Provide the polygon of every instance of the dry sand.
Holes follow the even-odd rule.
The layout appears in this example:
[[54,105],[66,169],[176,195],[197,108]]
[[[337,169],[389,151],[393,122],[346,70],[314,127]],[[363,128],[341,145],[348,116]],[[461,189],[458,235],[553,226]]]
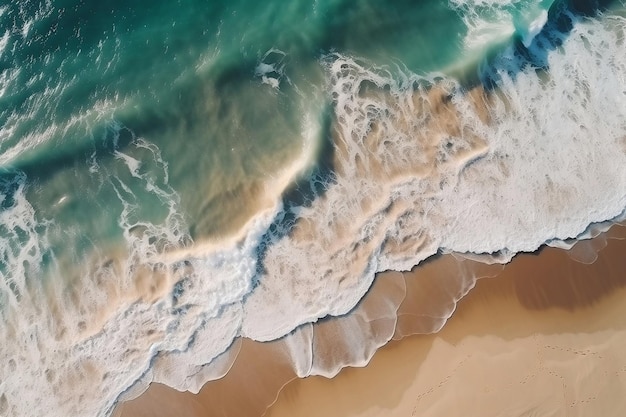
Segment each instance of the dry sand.
[[[482,279],[460,303],[454,315],[438,334],[419,335],[392,342],[378,352],[367,367],[346,369],[333,379],[314,377],[298,380],[281,353],[280,343],[256,343],[244,340],[231,370],[223,379],[207,384],[198,395],[183,393],[155,384],[143,395],[118,407],[115,416],[134,417],[178,416],[201,417],[258,417],[272,403],[281,387],[291,380],[281,391],[276,402],[266,413],[267,417],[364,416],[622,416],[626,415],[626,354],[623,349],[626,344],[626,240],[611,240],[592,266],[575,262],[563,250],[548,248],[534,254],[517,256],[496,279]],[[452,257],[441,257],[411,274],[407,274],[407,301],[399,310],[406,322],[417,300],[424,300],[424,287],[410,285],[422,274],[443,269]],[[626,237],[626,227],[615,226],[609,235]],[[601,238],[594,241],[594,247],[603,246]]]

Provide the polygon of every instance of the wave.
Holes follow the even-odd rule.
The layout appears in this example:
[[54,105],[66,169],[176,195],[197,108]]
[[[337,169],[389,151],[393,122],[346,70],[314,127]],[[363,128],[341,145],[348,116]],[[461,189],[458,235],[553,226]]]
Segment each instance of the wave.
[[[180,196],[169,186],[169,170],[159,148],[114,122],[108,129],[112,148],[108,153],[94,153],[88,161],[88,172],[77,170],[54,171],[54,178],[41,190],[29,184],[25,172],[5,172],[0,178],[0,237],[3,249],[0,288],[0,335],[7,343],[2,352],[2,398],[11,415],[27,415],[47,410],[58,415],[108,415],[117,397],[143,378],[186,386],[192,381],[198,365],[210,362],[230,346],[241,323],[241,300],[251,290],[258,267],[257,251],[262,237],[280,209],[276,199],[308,166],[315,151],[312,139],[302,150],[302,155],[286,169],[276,172],[266,186],[267,199],[272,201],[242,228],[240,235],[214,242],[194,242],[180,207]],[[84,384],[96,384],[102,395],[75,397],[76,389]],[[38,392],[39,406],[18,400],[25,392]],[[303,121],[304,136],[314,136],[316,127],[312,121]],[[79,196],[68,192],[60,184],[70,183],[81,190]],[[28,343],[28,354],[19,354]],[[179,361],[189,364],[189,369],[178,365]]]
[[541,30],[547,21],[549,10],[556,6],[554,0],[531,1],[525,0],[474,0],[470,1],[450,0],[451,5],[460,12],[463,20],[467,28],[467,32],[464,38],[466,53],[473,54],[480,54],[494,47],[501,46],[515,36],[519,37],[525,46],[530,46],[532,40]]
[[[276,179],[269,203],[243,227],[241,234],[228,241],[194,242],[180,208],[180,197],[169,183],[169,167],[156,145],[131,133],[125,147],[112,146],[110,158],[92,160],[91,171],[97,190],[78,199],[49,191],[49,211],[35,211],[23,173],[2,176],[0,231],[8,249],[3,255],[1,336],[10,343],[1,352],[2,407],[14,415],[108,415],[118,400],[135,396],[152,380],[195,391],[208,379],[217,378],[228,371],[233,340],[239,336],[267,342],[284,336],[298,375],[334,375],[342,366],[365,364],[376,349],[394,336],[396,315],[402,290],[389,289],[393,299],[378,300],[361,311],[358,302],[373,285],[375,274],[388,270],[405,271],[436,254],[455,252],[487,262],[507,262],[517,252],[535,250],[543,244],[566,245],[589,234],[589,224],[622,219],[626,205],[626,127],[621,109],[626,108],[626,58],[622,52],[626,35],[626,19],[616,14],[573,20],[567,36],[539,31],[523,55],[513,45],[481,69],[482,85],[468,86],[442,74],[416,75],[405,68],[387,67],[340,53],[327,54],[321,61],[332,111],[327,129],[306,127],[329,135],[328,167],[319,167],[296,184],[295,180],[307,167],[312,148],[303,148],[302,157]],[[55,205],[76,204],[73,214],[93,218],[108,212],[122,236],[123,245],[94,244],[78,230],[60,230],[53,214]],[[427,331],[437,331],[454,311],[455,302],[471,288],[476,275],[452,274],[445,300],[433,306]],[[315,337],[315,331],[345,337],[332,348],[319,345],[327,336]],[[39,404],[20,401],[24,392],[38,392]],[[49,246],[60,247],[67,238],[68,253],[52,253]],[[281,83],[280,58],[270,85]],[[268,78],[269,63],[256,76]],[[361,323],[383,323],[372,331]],[[392,279],[387,284],[401,289],[401,281]],[[325,322],[313,331],[309,322]],[[33,276],[57,277],[45,282]],[[93,394],[80,390],[87,385]]]

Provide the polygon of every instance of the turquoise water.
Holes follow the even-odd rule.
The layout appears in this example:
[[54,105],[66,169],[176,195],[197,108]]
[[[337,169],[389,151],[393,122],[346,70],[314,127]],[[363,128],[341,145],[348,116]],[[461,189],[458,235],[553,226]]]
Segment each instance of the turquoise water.
[[[370,286],[376,271],[408,268],[439,251],[511,254],[580,235],[589,224],[615,218],[624,210],[624,94],[624,6],[619,2],[588,3],[545,0],[491,1],[326,1],[304,2],[199,1],[155,2],[117,1],[100,3],[60,0],[0,3],[0,337],[5,343],[0,379],[0,415],[43,415],[30,403],[41,395],[47,415],[107,415],[120,394],[138,381],[160,380],[185,390],[185,376],[150,368],[170,352],[190,352],[174,366],[204,365],[226,349],[237,334],[265,341],[279,337],[303,323],[348,312]],[[86,383],[102,395],[76,394]],[[495,214],[515,206],[511,219]],[[512,190],[524,190],[525,201],[517,201]],[[617,150],[611,154],[597,153],[608,146]]]

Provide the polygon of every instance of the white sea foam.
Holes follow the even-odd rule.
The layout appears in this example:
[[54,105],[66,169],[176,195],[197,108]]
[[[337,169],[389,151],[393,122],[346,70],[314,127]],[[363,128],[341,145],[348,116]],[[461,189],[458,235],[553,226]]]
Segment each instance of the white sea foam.
[[574,239],[558,240],[547,242],[548,246],[556,247],[567,250],[568,255],[573,259],[581,263],[590,264],[594,263],[598,258],[599,251],[606,247],[609,238],[605,236],[601,236],[601,234],[607,232],[611,226],[615,225],[615,222],[622,223],[626,220],[626,210],[616,218],[610,221],[592,224],[580,235]]
[[273,48],[265,53],[260,59],[255,69],[255,76],[260,78],[262,83],[268,85],[276,90],[280,90],[280,83],[284,80],[291,85],[293,84],[285,72],[287,54],[279,49]]
[[[16,80],[19,75],[20,71],[19,69],[4,69],[0,74],[0,98],[4,97],[6,93],[14,84]],[[4,130],[4,127],[2,127],[1,130]]]
[[505,41],[511,37],[515,32],[515,27],[512,16],[505,12],[495,13],[495,17],[489,20],[475,16],[473,20],[466,16],[465,21],[468,31],[464,39],[464,45],[467,51],[471,53],[480,53],[492,45]]
[[525,0],[472,0],[468,1],[456,0],[450,0],[451,6],[460,11],[467,30],[464,40],[467,53],[474,54],[479,53],[494,45],[507,40],[515,33],[519,34],[525,47],[529,47],[533,39],[541,30],[547,21],[549,8],[552,3],[552,0],[537,0],[533,1]]
[[527,29],[523,31],[522,38],[523,45],[527,47],[530,47],[533,40],[541,31],[547,22],[548,20],[548,10],[540,10],[538,16],[533,20],[529,23]]
[[[23,38],[29,42],[30,42],[29,35],[34,24],[38,23],[48,17],[54,12],[54,8],[52,1],[48,0],[39,2],[38,1],[34,7],[33,2],[27,0],[19,4],[18,13],[17,13],[21,21],[21,27],[20,32]],[[32,13],[33,7],[37,8],[34,14]]]
[[[35,400],[35,396],[24,396],[25,391],[34,392],[44,375],[33,376],[29,370],[35,368],[41,372],[37,365],[45,361],[42,336],[38,330],[44,327],[44,334],[48,323],[45,318],[38,315],[45,300],[42,289],[38,281],[42,272],[42,260],[49,248],[46,235],[46,224],[37,221],[34,209],[25,198],[25,176],[19,174],[12,177],[6,176],[0,180],[0,202],[3,206],[0,216],[0,301],[0,337],[3,341],[0,390],[3,401],[3,415],[30,415],[31,410],[39,410],[38,405],[30,402]],[[22,401],[25,397],[25,404],[15,404]],[[24,406],[29,408],[19,409]]]
[[0,59],[3,55],[5,50],[8,45],[10,37],[10,33],[7,29],[0,39]]
[[[341,369],[347,366],[365,366],[378,348],[388,342],[392,337],[396,327],[398,307],[402,302],[406,294],[405,282],[401,274],[397,273],[384,276],[374,284],[385,288],[377,288],[373,296],[361,301],[357,307],[347,315],[331,320],[327,320],[314,326],[306,325],[287,337],[291,338],[304,337],[310,340],[310,344],[294,341],[290,343],[292,347],[291,356],[294,360],[296,372],[299,376],[320,375],[330,378],[335,376]],[[310,352],[293,350],[297,345],[308,348]],[[309,359],[308,364],[305,359]]]
[[[0,335],[7,343],[0,354],[0,399],[11,416],[107,415],[118,398],[129,398],[153,379],[181,389],[197,390],[205,380],[220,374],[228,365],[209,369],[212,359],[221,355],[238,335],[269,341],[296,330],[286,342],[299,375],[332,375],[345,364],[366,364],[375,349],[392,337],[392,324],[377,334],[376,320],[394,322],[400,290],[388,292],[395,297],[328,324],[327,335],[317,339],[310,323],[329,315],[342,315],[352,310],[372,283],[375,273],[388,269],[405,270],[440,250],[484,254],[501,260],[518,251],[529,251],[588,233],[588,225],[620,216],[626,206],[626,97],[625,18],[608,16],[575,25],[561,48],[548,54],[545,74],[507,54],[492,67],[499,84],[497,91],[465,91],[457,82],[437,74],[427,77],[376,66],[347,56],[333,55],[323,59],[335,113],[333,173],[312,175],[311,187],[318,195],[301,207],[282,207],[278,202],[249,221],[241,238],[215,245],[194,245],[186,231],[176,192],[168,185],[168,167],[156,146],[137,137],[108,164],[94,161],[90,174],[102,176],[101,187],[112,189],[126,246],[116,253],[101,247],[74,270],[48,254],[48,237],[56,232],[54,223],[38,218],[25,193],[25,179],[19,175],[2,185],[0,223],[4,250],[0,293],[3,309]],[[342,334],[341,363],[321,354],[328,348],[317,344],[330,334]],[[31,279],[45,267],[46,276],[76,273],[72,288],[62,286],[68,280],[52,280],[49,287]],[[138,204],[137,193],[146,193],[164,209],[153,219]],[[455,308],[453,303],[432,314],[432,330],[441,327]],[[285,187],[299,170],[288,170],[276,183]],[[472,286],[471,277],[452,298],[453,302]]]
[[451,4],[457,7],[492,7],[497,6],[501,7],[513,5],[521,2],[523,0],[448,0]]
[[[79,280],[72,284],[81,293],[77,300],[63,288],[64,279],[55,279],[45,291],[45,285],[29,282],[43,273],[46,234],[39,230],[45,226],[35,219],[35,211],[25,198],[23,177],[18,176],[15,184],[3,184],[3,203],[12,207],[1,212],[4,254],[1,285],[2,305],[7,308],[0,329],[4,340],[1,391],[10,415],[106,415],[118,395],[148,370],[153,359],[155,364],[150,371],[155,379],[185,386],[189,373],[174,372],[161,358],[169,352],[184,357],[189,344],[198,343],[201,348],[194,358],[198,366],[209,362],[229,346],[241,320],[236,307],[229,307],[249,291],[257,260],[253,255],[260,235],[274,215],[263,214],[250,226],[245,240],[204,256],[189,254],[184,261],[162,262],[159,254],[168,247],[180,247],[189,241],[182,231],[181,219],[176,209],[177,197],[168,188],[158,184],[152,176],[125,164],[128,159],[120,159],[131,171],[133,182],[123,180],[123,169],[110,180],[124,208],[119,220],[127,241],[126,254],[117,258],[88,262],[79,271]],[[133,194],[141,188],[155,193],[170,207],[165,219],[157,224],[137,217]],[[136,149],[146,149],[158,163],[160,158],[157,148],[138,139]],[[92,387],[99,395],[75,395],[86,386]],[[112,174],[111,167],[102,167]]]

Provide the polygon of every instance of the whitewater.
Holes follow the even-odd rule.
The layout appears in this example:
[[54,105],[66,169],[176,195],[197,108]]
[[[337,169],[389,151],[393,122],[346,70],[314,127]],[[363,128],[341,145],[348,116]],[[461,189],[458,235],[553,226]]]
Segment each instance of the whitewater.
[[[581,10],[568,2],[481,1],[467,2],[452,0],[444,6],[465,25],[457,42],[463,53],[438,70],[417,71],[399,58],[386,62],[354,53],[358,48],[316,50],[314,62],[299,73],[293,51],[276,45],[258,52],[242,82],[220,75],[217,87],[205,87],[194,110],[206,124],[183,135],[209,130],[219,139],[192,147],[174,138],[166,122],[182,115],[153,107],[176,96],[129,89],[129,94],[118,94],[127,79],[87,93],[79,105],[65,100],[81,91],[82,76],[54,83],[17,65],[0,66],[1,129],[0,147],[0,416],[110,416],[117,402],[138,396],[152,381],[193,392],[228,371],[229,349],[239,337],[268,342],[283,337],[297,374],[334,376],[344,366],[364,366],[378,348],[392,338],[398,300],[390,300],[382,314],[393,319],[389,329],[376,335],[363,335],[358,324],[342,327],[342,360],[317,354],[310,324],[333,315],[346,321],[381,271],[406,271],[436,254],[449,254],[486,263],[507,263],[518,252],[533,252],[545,244],[567,248],[626,218],[626,5]],[[4,64],[11,49],[36,42],[32,35],[56,9],[44,1],[23,25],[0,27],[0,58]],[[459,276],[450,302],[440,306],[423,332],[437,332],[454,312],[454,303],[472,289],[477,276]],[[227,39],[195,61],[188,74],[201,73],[225,53]],[[99,71],[113,73],[123,51],[113,43],[98,46],[113,58],[98,61]],[[33,65],[57,64],[70,74],[79,64],[50,55]],[[256,110],[253,114],[217,102],[236,95]],[[164,126],[153,127],[146,114],[159,114]],[[5,6],[0,6],[0,19],[16,19]],[[245,125],[217,126],[220,117]],[[278,118],[263,111],[270,107],[286,113]],[[299,141],[283,139],[278,132],[288,132]],[[182,74],[171,85],[188,85]],[[580,261],[594,260],[582,251]],[[244,135],[264,140],[242,141]]]

